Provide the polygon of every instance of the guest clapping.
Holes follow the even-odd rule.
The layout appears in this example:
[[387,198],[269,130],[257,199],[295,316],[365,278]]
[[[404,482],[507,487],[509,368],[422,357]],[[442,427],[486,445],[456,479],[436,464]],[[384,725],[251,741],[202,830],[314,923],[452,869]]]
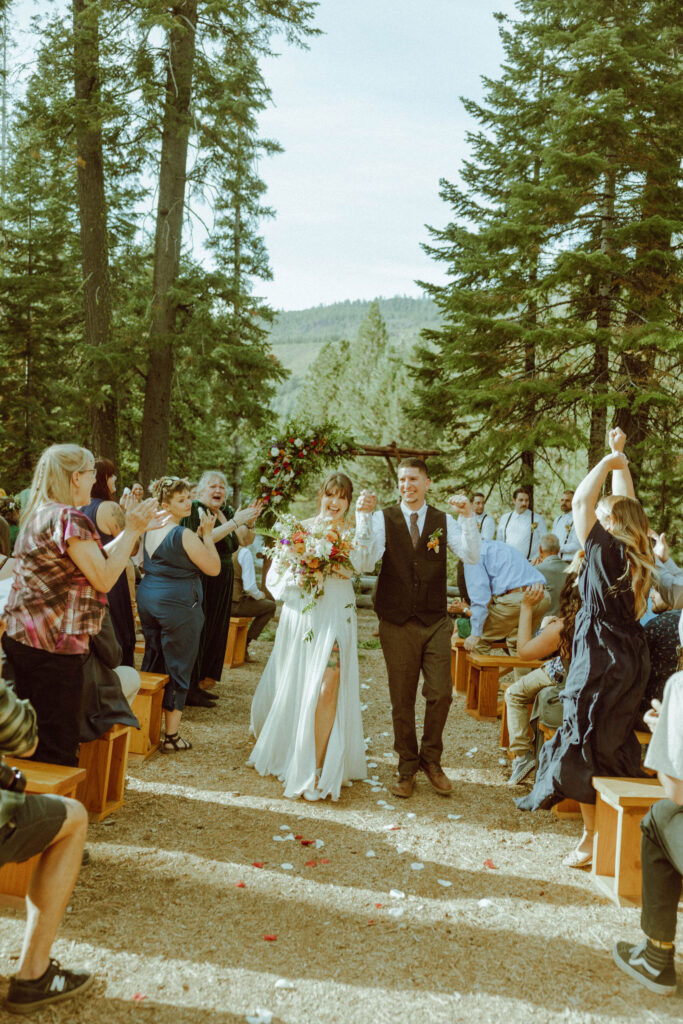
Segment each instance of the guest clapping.
[[156,513],[156,501],[145,501],[127,515],[123,530],[103,549],[95,525],[77,508],[88,501],[96,471],[92,453],[75,445],[54,445],[40,455],[15,547],[15,563],[12,587],[6,608],[7,630],[2,642],[6,654],[13,667],[18,697],[30,700],[37,713],[39,740],[35,755],[36,760],[69,765],[77,765],[78,723],[82,696],[84,656],[88,653],[90,636],[100,631],[108,591],[114,586],[143,530],[149,526]]
[[171,678],[164,691],[165,733],[162,749],[166,751],[183,751],[191,748],[191,744],[179,736],[178,729],[185,704],[204,620],[202,608],[202,578],[219,576],[221,564],[212,536],[215,517],[201,511],[196,533],[179,524],[190,512],[189,481],[175,477],[163,477],[151,487],[169,520],[167,525],[156,531],[146,534],[143,541],[144,575],[138,589],[138,609],[145,639],[145,651],[142,670],[168,674]]

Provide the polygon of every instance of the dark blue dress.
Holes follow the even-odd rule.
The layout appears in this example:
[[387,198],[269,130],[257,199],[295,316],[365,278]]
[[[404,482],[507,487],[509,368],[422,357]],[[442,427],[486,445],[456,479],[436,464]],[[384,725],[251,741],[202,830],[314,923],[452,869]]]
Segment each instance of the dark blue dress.
[[144,545],[144,574],[137,593],[138,611],[145,639],[145,652],[141,670],[168,674],[171,678],[165,689],[163,707],[167,710],[180,710],[184,708],[203,624],[201,573],[184,551],[182,540],[184,527],[177,526],[170,530],[150,557]]
[[644,691],[648,681],[650,662],[645,633],[635,616],[635,601],[623,545],[596,521],[586,539],[584,565],[578,581],[583,604],[576,617],[571,662],[561,700],[563,704],[563,722],[552,739],[543,745],[534,786],[530,793],[514,802],[523,810],[548,808],[565,797],[587,804],[595,803],[596,795],[591,782],[593,776],[640,777],[640,745],[634,732]]
[[[127,574],[125,570],[118,579],[107,595],[110,614],[115,635],[122,651],[121,664],[134,668],[135,628]],[[103,503],[103,499],[94,499],[87,505],[82,507],[81,511],[88,517],[96,528],[104,546],[114,539],[112,535],[105,533],[97,527],[96,517],[99,506]]]

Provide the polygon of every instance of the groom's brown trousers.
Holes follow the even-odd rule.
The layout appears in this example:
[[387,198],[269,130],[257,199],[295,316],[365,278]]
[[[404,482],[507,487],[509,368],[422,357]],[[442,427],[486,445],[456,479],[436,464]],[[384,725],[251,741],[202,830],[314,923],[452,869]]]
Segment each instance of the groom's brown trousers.
[[[394,733],[394,747],[399,757],[399,777],[413,776],[418,770],[421,762],[439,765],[443,748],[442,736],[452,699],[452,686],[450,669],[451,655],[450,643],[453,627],[451,619],[447,616],[430,625],[424,625],[414,618],[399,626],[386,620],[379,621],[379,635],[387,668],[392,710]],[[418,749],[415,721],[415,706],[420,670],[424,678],[422,693],[426,702],[423,735]]]

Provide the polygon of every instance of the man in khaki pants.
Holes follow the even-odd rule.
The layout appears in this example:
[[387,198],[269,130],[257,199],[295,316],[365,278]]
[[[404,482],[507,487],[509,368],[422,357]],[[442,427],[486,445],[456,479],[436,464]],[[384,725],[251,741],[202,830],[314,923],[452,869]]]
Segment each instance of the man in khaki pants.
[[[515,654],[520,609],[524,588],[536,584],[545,585],[545,578],[519,551],[504,542],[482,540],[481,555],[478,564],[465,566],[465,576],[471,610],[471,634],[464,642],[465,649],[488,655],[492,646],[505,640],[510,654]],[[532,628],[536,630],[550,605],[550,598],[548,593],[534,609]]]

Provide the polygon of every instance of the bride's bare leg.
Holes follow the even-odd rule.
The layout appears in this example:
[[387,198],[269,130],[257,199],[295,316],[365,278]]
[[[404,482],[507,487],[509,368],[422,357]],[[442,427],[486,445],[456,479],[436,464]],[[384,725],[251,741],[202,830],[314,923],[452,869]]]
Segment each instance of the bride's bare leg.
[[338,645],[335,643],[330,654],[327,666],[323,674],[320,692],[315,714],[315,723],[314,727],[315,739],[316,771],[320,771],[323,765],[330,736],[336,715],[340,676],[340,658]]

